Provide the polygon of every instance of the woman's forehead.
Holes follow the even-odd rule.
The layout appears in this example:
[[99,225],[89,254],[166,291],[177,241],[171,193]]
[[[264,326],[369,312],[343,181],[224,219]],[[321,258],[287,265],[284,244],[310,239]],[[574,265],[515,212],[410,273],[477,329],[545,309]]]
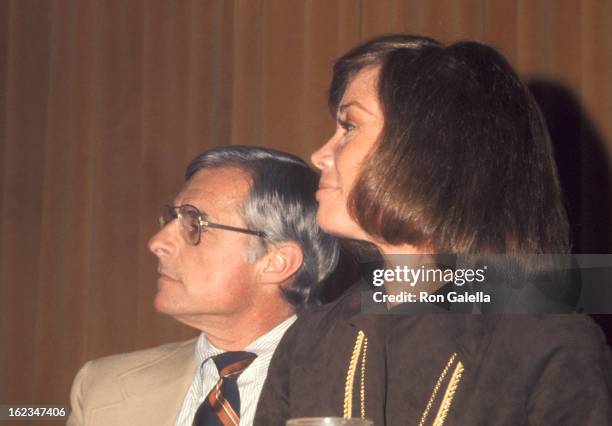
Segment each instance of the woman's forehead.
[[362,70],[350,81],[343,95],[337,113],[341,113],[354,106],[361,108],[372,114],[377,114],[380,110],[377,90],[377,86],[379,71],[379,67],[374,68],[370,67]]

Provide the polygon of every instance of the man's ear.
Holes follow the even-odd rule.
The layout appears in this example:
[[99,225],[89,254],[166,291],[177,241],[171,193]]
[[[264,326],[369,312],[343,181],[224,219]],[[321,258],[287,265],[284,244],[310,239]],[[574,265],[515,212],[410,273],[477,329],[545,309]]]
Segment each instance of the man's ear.
[[303,254],[299,244],[293,241],[287,241],[281,243],[269,246],[267,254],[261,260],[263,265],[261,274],[263,282],[273,284],[280,284],[291,278],[299,269],[303,263]]

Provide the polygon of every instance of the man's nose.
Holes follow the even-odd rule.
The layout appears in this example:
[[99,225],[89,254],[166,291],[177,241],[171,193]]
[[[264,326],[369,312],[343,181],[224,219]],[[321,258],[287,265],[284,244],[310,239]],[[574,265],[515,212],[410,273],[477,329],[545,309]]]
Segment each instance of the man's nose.
[[159,230],[156,234],[151,237],[148,243],[148,248],[153,254],[159,258],[165,256],[171,255],[176,249],[176,245],[173,241],[172,233],[174,232],[172,228],[176,225],[175,221],[172,221]]

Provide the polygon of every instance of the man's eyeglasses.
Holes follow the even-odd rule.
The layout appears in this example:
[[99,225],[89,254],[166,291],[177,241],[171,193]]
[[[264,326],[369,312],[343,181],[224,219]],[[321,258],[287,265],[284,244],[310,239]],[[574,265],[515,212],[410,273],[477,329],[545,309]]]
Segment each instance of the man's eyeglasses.
[[204,228],[213,228],[243,233],[260,237],[264,239],[266,235],[264,232],[215,223],[208,221],[205,213],[201,212],[194,206],[187,204],[178,206],[163,205],[161,209],[161,214],[159,218],[160,227],[162,228],[173,220],[178,218],[180,224],[181,234],[186,241],[194,245],[199,244],[202,232],[205,232]]

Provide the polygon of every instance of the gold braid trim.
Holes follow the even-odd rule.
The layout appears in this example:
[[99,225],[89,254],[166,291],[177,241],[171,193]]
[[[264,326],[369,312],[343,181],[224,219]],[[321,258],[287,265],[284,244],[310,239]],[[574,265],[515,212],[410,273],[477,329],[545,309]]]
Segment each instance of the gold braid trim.
[[365,420],[365,373],[367,353],[368,345],[368,340],[366,336],[364,339],[364,343],[362,357],[361,366],[360,389],[360,410],[361,418]]
[[[357,334],[353,351],[348,367],[345,385],[344,403],[343,412],[343,417],[347,419],[352,417],[353,390],[357,366],[363,345],[365,340],[365,346],[367,351],[367,339],[361,329]],[[364,365],[365,361],[365,352],[364,354],[361,368],[362,372],[362,378],[361,382],[362,388],[361,401],[362,411],[365,415],[365,388],[363,387],[365,384],[365,369]]]
[[463,365],[459,360],[457,365],[451,377],[444,396],[432,426],[442,426],[446,418],[463,373],[464,369]]
[[445,367],[441,373],[435,385],[429,400],[423,413],[420,421],[418,426],[423,426],[425,423],[427,417],[435,399],[440,387],[450,368],[453,364],[457,355],[456,353],[453,353],[449,359]]

